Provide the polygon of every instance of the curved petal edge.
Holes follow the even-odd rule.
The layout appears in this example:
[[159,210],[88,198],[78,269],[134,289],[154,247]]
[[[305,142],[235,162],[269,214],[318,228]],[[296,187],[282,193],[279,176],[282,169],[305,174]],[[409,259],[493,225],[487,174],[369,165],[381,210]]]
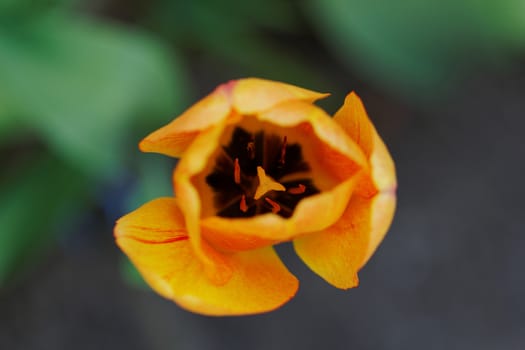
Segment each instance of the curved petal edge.
[[130,259],[150,286],[161,295],[172,300],[187,310],[207,315],[243,315],[261,313],[276,309],[292,298],[298,289],[298,281],[286,268],[271,247],[225,256],[233,270],[231,278],[221,286],[210,280],[200,259],[196,256],[183,227],[185,222],[174,198],[161,198],[150,202],[119,220],[115,229],[115,237],[118,245]]

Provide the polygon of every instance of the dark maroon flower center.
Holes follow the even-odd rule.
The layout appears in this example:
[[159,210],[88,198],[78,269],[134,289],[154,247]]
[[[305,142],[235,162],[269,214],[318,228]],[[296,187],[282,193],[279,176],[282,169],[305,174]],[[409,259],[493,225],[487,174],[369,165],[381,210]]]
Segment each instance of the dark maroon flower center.
[[214,193],[214,204],[218,216],[227,217],[250,217],[271,212],[286,218],[290,217],[298,203],[304,198],[320,192],[309,177],[310,169],[308,163],[304,161],[300,144],[288,144],[287,137],[274,134],[268,134],[263,131],[252,133],[240,127],[236,127],[228,144],[223,147],[216,159],[211,173],[207,175],[206,182],[212,189]]

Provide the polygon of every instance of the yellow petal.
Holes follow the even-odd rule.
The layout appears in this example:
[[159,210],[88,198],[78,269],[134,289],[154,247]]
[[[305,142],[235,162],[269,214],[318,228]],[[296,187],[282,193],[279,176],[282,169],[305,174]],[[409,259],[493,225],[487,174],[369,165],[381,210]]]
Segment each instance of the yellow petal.
[[267,109],[277,104],[285,101],[300,100],[310,102],[323,98],[329,95],[305,89],[292,85],[279,82],[255,78],[247,78],[236,81],[238,82],[233,88],[233,105],[237,111],[243,114],[253,114]]
[[358,283],[357,272],[370,258],[384,237],[391,223],[395,211],[396,195],[396,178],[394,164],[384,144],[368,117],[361,100],[352,92],[347,97],[343,106],[336,114],[334,119],[356,143],[361,148],[369,163],[367,170],[360,173],[357,179],[356,189],[345,212],[338,222],[326,229],[316,233],[296,239],[293,243],[297,253],[310,268],[334,286],[344,289],[355,287]]
[[170,299],[173,293],[167,281],[173,273],[172,268],[159,257],[151,256],[145,257],[141,252],[151,246],[159,246],[168,247],[189,239],[184,226],[184,219],[178,207],[174,198],[159,198],[148,203],[131,213],[119,219],[114,230],[117,243],[134,263],[140,260],[140,264],[135,264],[151,287],[160,294]]
[[362,174],[356,186],[356,194],[369,198],[373,195],[371,203],[372,214],[371,221],[378,229],[370,230],[369,246],[362,265],[366,263],[382,240],[387,232],[390,221],[391,222],[395,207],[397,183],[394,163],[386,147],[369,118],[361,99],[353,92],[346,97],[344,104],[336,114],[333,119],[340,124],[347,133],[362,149],[368,159],[369,165],[369,174]]
[[[312,104],[301,101],[286,101],[258,114],[257,117],[260,121],[267,122],[283,127],[299,126],[301,129],[301,133],[312,140],[318,139],[320,141],[313,150],[314,154],[313,158],[317,161],[322,163],[325,168],[329,169],[337,177],[341,180],[345,180],[354,174],[358,168],[368,167],[367,160],[362,150],[358,144],[346,134],[344,129],[341,129],[339,125],[320,108]],[[302,147],[308,147],[312,142],[305,141]],[[349,161],[354,164],[349,164]]]
[[210,94],[192,106],[181,115],[165,126],[153,132],[140,142],[139,147],[142,151],[159,153],[174,157],[180,157],[187,147],[202,130],[221,122],[227,118],[231,111],[230,97],[231,93],[231,86],[236,82],[232,82],[221,85]]
[[165,126],[153,132],[140,142],[139,147],[142,151],[159,153],[174,157],[180,157],[185,150],[197,135],[205,129],[220,123],[229,117],[235,118],[237,113],[232,114],[232,106],[239,112],[247,114],[266,109],[280,102],[291,100],[302,100],[311,102],[329,95],[315,92],[288,84],[255,78],[248,78],[226,83],[219,86],[210,94],[192,106],[181,115]]
[[224,257],[233,269],[232,277],[225,284],[218,286],[208,279],[202,263],[195,255],[184,229],[184,219],[173,198],[163,198],[152,201],[118,221],[115,231],[117,243],[128,256],[150,285],[158,292],[188,310],[208,315],[239,315],[259,313],[273,310],[286,302],[295,295],[298,287],[298,281],[286,268],[271,247]]
[[386,147],[369,118],[361,100],[356,94],[352,92],[346,98],[343,106],[335,114],[334,119],[361,148],[368,159],[370,166],[372,182],[377,190],[390,192],[395,191],[397,184],[394,163]]
[[[268,122],[281,127],[298,127],[297,133],[303,136],[305,141],[302,145],[305,151],[313,154],[312,166],[322,169],[338,182],[330,189],[304,199],[297,206],[292,217],[285,219],[277,215],[267,214],[244,219],[212,216],[201,218],[201,199],[193,178],[205,169],[209,158],[218,146],[221,131],[217,128],[202,133],[188,149],[176,169],[174,178],[176,192],[187,221],[188,230],[193,242],[202,241],[202,236],[215,247],[227,251],[236,251],[257,248],[267,244],[290,240],[299,235],[324,229],[336,222],[346,207],[355,185],[354,175],[367,165],[367,161],[362,151],[326,113],[317,107],[301,101],[287,101],[250,118],[258,118],[260,122]],[[203,179],[202,186],[207,186]],[[324,179],[313,179],[320,182]],[[201,258],[206,261],[205,254]]]
[[185,226],[187,230],[194,253],[203,264],[206,273],[211,281],[218,285],[226,283],[232,276],[232,267],[221,256],[216,254],[215,250],[211,248],[203,238],[200,225],[201,209],[201,200],[198,192],[192,182],[192,176],[201,171],[206,165],[208,157],[214,152],[218,144],[220,136],[224,128],[224,125],[220,125],[206,130],[196,137],[194,141],[188,148],[186,156],[181,159],[176,168],[174,174],[174,183],[175,191],[179,200],[179,208],[183,212],[185,220]]
[[297,254],[312,270],[328,282],[338,288],[347,289],[358,285],[357,271],[365,264],[376,249],[389,227],[395,210],[395,194],[391,193],[380,193],[369,200],[360,196],[353,196],[343,215],[337,223],[325,230],[298,238],[294,240],[294,246]]
[[300,235],[324,229],[337,221],[343,212],[354,187],[354,182],[350,180],[344,182],[330,190],[303,199],[297,206],[292,217],[286,219],[276,215],[270,214],[259,215],[251,218],[227,218],[215,216],[205,218],[200,222],[206,239],[216,247],[229,251],[236,251],[257,248],[265,245],[288,241]]

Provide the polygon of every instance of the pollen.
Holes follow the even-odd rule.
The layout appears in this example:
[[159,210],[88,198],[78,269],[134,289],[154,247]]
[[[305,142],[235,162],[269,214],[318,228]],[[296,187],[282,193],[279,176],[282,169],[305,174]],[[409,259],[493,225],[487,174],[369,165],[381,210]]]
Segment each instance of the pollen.
[[264,197],[265,201],[272,206],[272,210],[271,210],[274,214],[278,213],[281,209],[280,205],[276,202],[267,197]]

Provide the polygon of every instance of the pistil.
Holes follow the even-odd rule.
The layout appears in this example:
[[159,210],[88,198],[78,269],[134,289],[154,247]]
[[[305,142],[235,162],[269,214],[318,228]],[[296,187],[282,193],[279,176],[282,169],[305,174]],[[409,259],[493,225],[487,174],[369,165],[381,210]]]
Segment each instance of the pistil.
[[256,190],[254,197],[257,200],[263,196],[268,192],[273,190],[274,191],[286,191],[286,188],[281,184],[277,182],[270,177],[266,175],[265,171],[262,167],[258,166],[257,169],[257,173],[259,184]]

